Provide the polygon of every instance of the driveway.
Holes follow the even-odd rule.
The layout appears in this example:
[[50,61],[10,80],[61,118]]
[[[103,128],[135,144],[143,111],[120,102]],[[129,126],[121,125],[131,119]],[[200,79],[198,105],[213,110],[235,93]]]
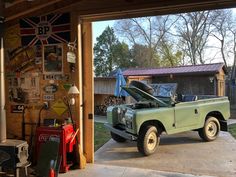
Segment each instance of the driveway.
[[138,153],[135,142],[117,143],[115,141],[111,140],[108,142],[95,153],[95,164],[110,166],[130,167],[137,168],[180,173],[198,175],[204,175],[226,177],[236,177],[236,141],[229,133],[225,132],[221,132],[217,140],[210,142],[203,142],[198,136],[197,132],[189,132],[173,135],[162,135],[160,145],[158,151],[154,154],[145,158]]

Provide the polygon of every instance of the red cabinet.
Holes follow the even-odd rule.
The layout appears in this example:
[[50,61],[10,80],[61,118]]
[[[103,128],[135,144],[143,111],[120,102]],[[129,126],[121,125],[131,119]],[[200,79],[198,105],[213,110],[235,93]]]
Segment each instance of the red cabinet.
[[[75,158],[74,155],[74,147],[76,143],[76,138],[73,138],[75,134],[73,127],[71,124],[67,124],[69,125],[65,125],[58,127],[38,127],[36,130],[36,144],[35,149],[36,161],[37,161],[39,157],[38,156],[40,150],[40,146],[47,141],[53,140],[57,139],[58,141],[60,138],[59,156],[60,154],[61,158],[60,172],[67,172],[72,164],[72,163]],[[74,158],[73,161],[72,158],[73,158]]]

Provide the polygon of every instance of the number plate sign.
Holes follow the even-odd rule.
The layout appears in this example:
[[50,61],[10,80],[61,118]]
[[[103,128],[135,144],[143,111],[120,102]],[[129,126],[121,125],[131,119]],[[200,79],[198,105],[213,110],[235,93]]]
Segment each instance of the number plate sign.
[[24,105],[11,105],[11,113],[22,113],[24,109]]
[[52,94],[47,94],[43,95],[43,97],[44,101],[53,101],[54,99],[54,95]]

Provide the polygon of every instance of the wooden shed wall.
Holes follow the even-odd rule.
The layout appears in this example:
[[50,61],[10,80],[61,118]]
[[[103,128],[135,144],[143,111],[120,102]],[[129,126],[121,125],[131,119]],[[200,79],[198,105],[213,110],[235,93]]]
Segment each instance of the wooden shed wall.
[[115,87],[116,83],[116,79],[114,78],[95,78],[94,83],[94,94],[103,94],[114,95]]

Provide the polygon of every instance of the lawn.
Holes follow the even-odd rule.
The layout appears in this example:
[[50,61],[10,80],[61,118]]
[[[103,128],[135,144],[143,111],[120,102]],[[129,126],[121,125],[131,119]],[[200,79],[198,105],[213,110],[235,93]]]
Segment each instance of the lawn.
[[94,148],[95,152],[97,150],[111,138],[110,133],[106,128],[105,128],[103,123],[99,123],[95,122],[94,125]]
[[229,126],[229,131],[236,140],[236,124],[232,124],[230,125]]

